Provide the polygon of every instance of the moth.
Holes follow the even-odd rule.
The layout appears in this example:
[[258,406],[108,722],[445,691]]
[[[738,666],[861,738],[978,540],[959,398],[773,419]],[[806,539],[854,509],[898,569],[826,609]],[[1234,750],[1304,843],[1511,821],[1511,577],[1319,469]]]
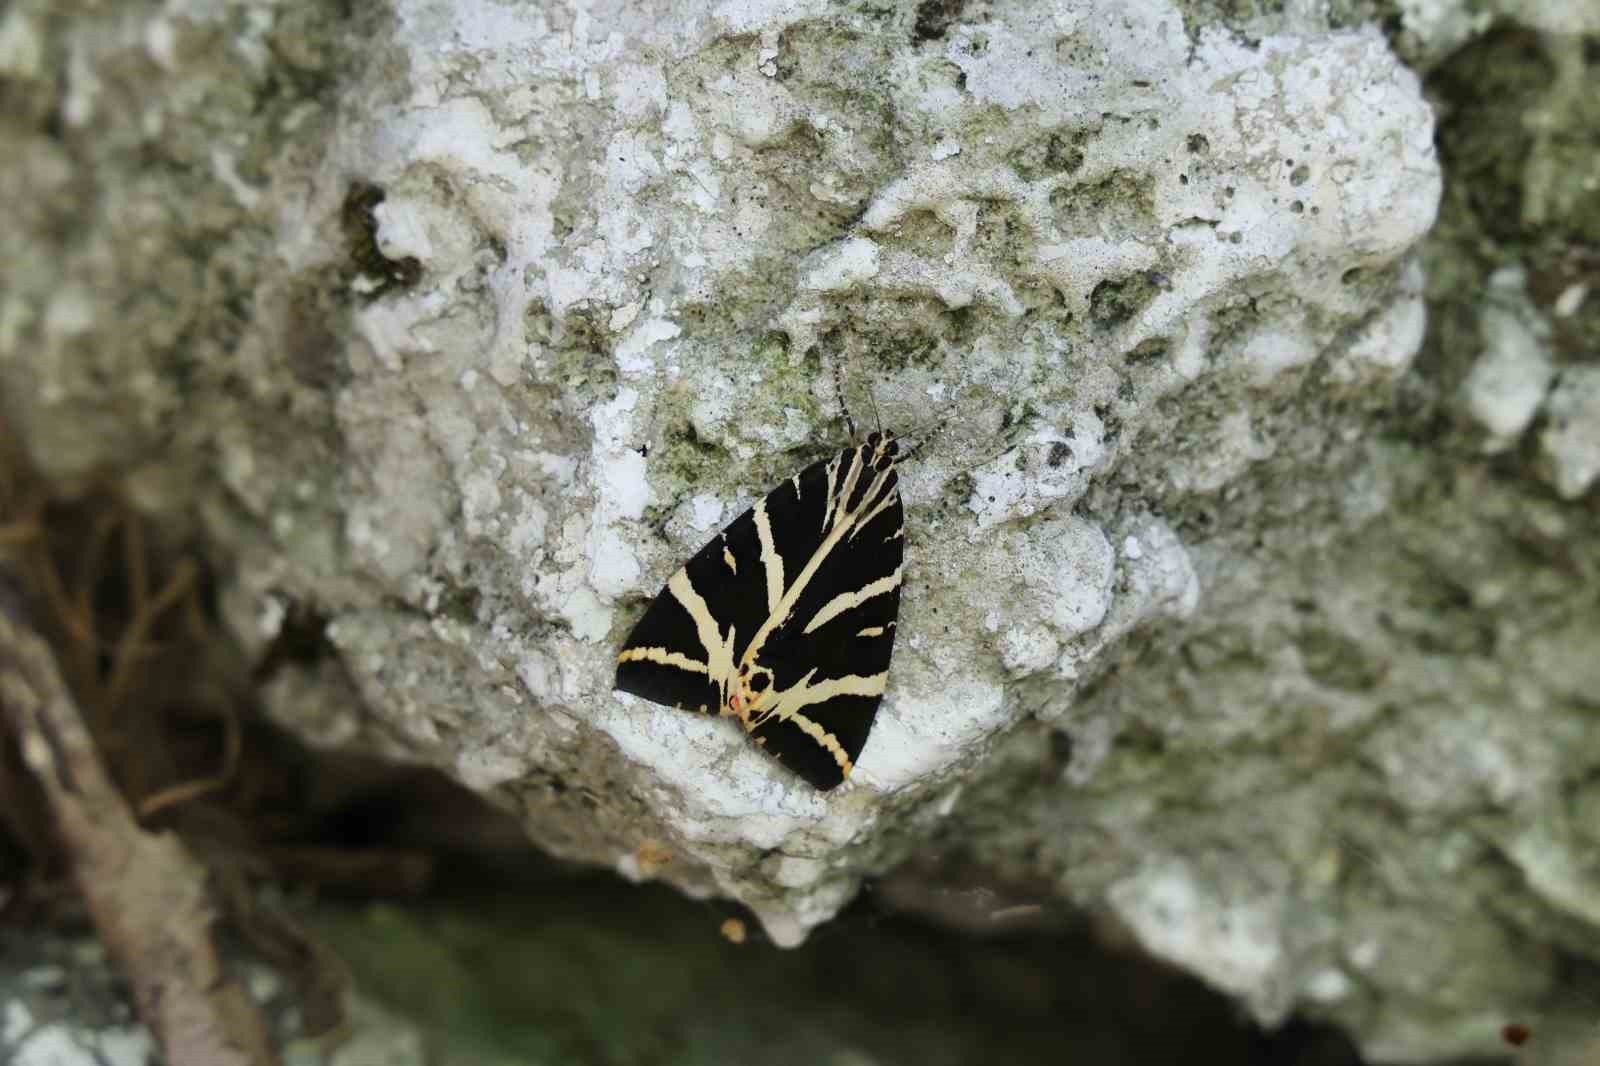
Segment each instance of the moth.
[[787,478],[717,535],[672,576],[633,629],[619,653],[615,688],[663,705],[735,718],[761,748],[819,790],[833,789],[848,777],[864,746],[883,695],[894,642],[902,578],[904,528],[896,465],[902,457],[896,436],[882,431]]

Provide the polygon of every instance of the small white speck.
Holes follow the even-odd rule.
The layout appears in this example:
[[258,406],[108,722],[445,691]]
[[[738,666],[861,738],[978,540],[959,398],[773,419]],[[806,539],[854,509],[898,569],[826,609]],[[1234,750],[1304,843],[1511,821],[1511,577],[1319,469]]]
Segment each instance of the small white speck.
[[460,375],[459,384],[463,390],[470,393],[474,390],[479,378],[478,371],[471,369],[467,369]]
[[594,642],[603,638],[609,630],[612,620],[612,610],[598,598],[592,590],[587,587],[579,586],[561,606],[560,612],[570,624],[574,636],[588,642]]
[[67,973],[64,967],[57,964],[44,964],[27,971],[20,975],[20,983],[27,988],[39,990],[49,990],[63,988],[67,981]]
[[1319,971],[1311,976],[1306,982],[1305,989],[1307,996],[1317,1003],[1334,1003],[1344,999],[1350,993],[1351,983],[1348,977],[1338,968],[1328,968]]
[[777,69],[774,61],[780,53],[779,45],[781,40],[778,30],[771,28],[762,31],[757,58],[757,67],[767,78],[775,77]]
[[1358,969],[1367,970],[1374,966],[1381,955],[1381,946],[1377,941],[1369,939],[1351,948],[1348,954],[1349,962]]
[[259,1003],[265,1003],[278,996],[281,991],[282,985],[281,978],[267,970],[253,970],[247,977],[248,986],[252,998]]
[[1558,318],[1568,318],[1577,313],[1587,297],[1589,288],[1586,282],[1576,282],[1564,289],[1553,304],[1553,314]]
[[95,306],[89,293],[77,285],[69,284],[54,290],[45,314],[44,326],[47,333],[64,338],[74,337],[89,330],[95,321]]
[[14,1045],[34,1027],[32,1016],[22,1004],[12,1001],[5,1005],[4,1023],[0,1030],[0,1037],[9,1045]]
[[1142,558],[1143,553],[1142,546],[1137,538],[1131,535],[1125,538],[1122,547],[1124,556],[1129,559],[1136,560]]
[[176,37],[172,23],[165,18],[158,18],[151,21],[145,28],[145,43],[147,52],[151,59],[166,71],[174,71],[178,64],[176,53]]
[[945,139],[934,145],[930,152],[932,160],[939,161],[960,154],[961,146],[959,142],[952,139]]
[[619,332],[631,324],[636,318],[643,306],[643,300],[637,300],[613,309],[608,325],[611,332]]
[[724,511],[722,501],[709,494],[701,494],[693,498],[691,502],[690,523],[698,531],[708,530],[720,520]]
[[29,20],[13,5],[0,25],[0,72],[19,79],[31,79],[37,76],[41,68],[43,52],[38,35]]
[[236,162],[232,154],[215,147],[211,155],[213,174],[221,183],[229,189],[240,206],[249,209],[254,208],[261,201],[261,192],[243,180],[236,170]]
[[281,630],[283,622],[287,614],[287,606],[281,598],[274,596],[268,596],[263,601],[259,610],[257,622],[260,635],[269,640],[277,636]]
[[804,288],[826,292],[847,290],[876,276],[880,269],[880,250],[876,242],[855,236],[819,255],[816,264],[807,271],[802,281]]

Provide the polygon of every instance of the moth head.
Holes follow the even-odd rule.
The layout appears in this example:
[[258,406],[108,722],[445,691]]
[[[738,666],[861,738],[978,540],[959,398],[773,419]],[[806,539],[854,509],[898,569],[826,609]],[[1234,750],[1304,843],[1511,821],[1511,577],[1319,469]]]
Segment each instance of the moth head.
[[890,433],[882,432],[873,432],[866,437],[865,444],[873,469],[880,472],[889,469],[897,460],[899,453],[898,439]]
[[751,716],[760,714],[770,702],[772,679],[770,671],[760,665],[747,663],[742,665],[733,680],[727,699],[727,712],[741,719],[749,730],[759,724],[760,719]]

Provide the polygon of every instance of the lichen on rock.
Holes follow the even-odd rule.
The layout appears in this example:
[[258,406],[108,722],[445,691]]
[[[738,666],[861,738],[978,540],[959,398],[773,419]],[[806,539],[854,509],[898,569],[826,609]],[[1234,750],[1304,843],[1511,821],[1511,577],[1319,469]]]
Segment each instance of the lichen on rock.
[[[313,604],[341,666],[280,677],[269,692],[277,719],[309,740],[429,762],[513,810],[547,850],[748,903],[776,941],[793,944],[935,834],[1121,920],[1147,948],[1203,975],[1271,1023],[1308,1004],[1403,1052],[1485,1048],[1495,1002],[1532,1002],[1550,976],[1483,977],[1505,938],[1461,907],[1442,907],[1461,946],[1433,961],[1469,974],[1456,1001],[1406,983],[1401,970],[1427,947],[1432,886],[1499,854],[1537,874],[1534,894],[1578,922],[1590,920],[1560,832],[1478,825],[1484,807],[1515,823],[1578,777],[1589,695],[1516,676],[1519,658],[1576,671],[1573,633],[1502,626],[1484,613],[1525,593],[1496,586],[1500,527],[1522,552],[1562,557],[1583,522],[1558,504],[1500,492],[1484,464],[1528,452],[1557,498],[1580,501],[1600,474],[1593,369],[1565,361],[1527,277],[1507,275],[1436,364],[1417,370],[1434,279],[1416,253],[1441,203],[1432,109],[1364,5],[1305,5],[1227,25],[1207,5],[1137,2],[848,5],[746,1],[664,8],[393,1],[348,12],[133,14],[56,27],[40,4],[14,4],[0,28],[0,71],[16,85],[21,142],[0,177],[38,216],[0,239],[9,268],[0,308],[0,369],[10,414],[55,473],[119,467],[154,513],[193,514],[233,569],[221,603],[247,649],[269,642],[288,605]],[[613,694],[614,647],[670,572],[761,492],[845,440],[834,367],[856,417],[934,437],[902,474],[909,519],[907,585],[889,691],[850,787],[822,796],[766,759],[730,724]],[[1425,56],[1478,29],[1463,6],[1401,4],[1403,29]],[[1408,396],[1436,387],[1451,454],[1394,429]],[[1397,884],[1416,936],[1378,920]],[[1451,1023],[1413,1026],[1406,1002],[1442,1009]],[[1556,173],[1540,210],[1571,206]],[[642,840],[672,857],[642,867]]]

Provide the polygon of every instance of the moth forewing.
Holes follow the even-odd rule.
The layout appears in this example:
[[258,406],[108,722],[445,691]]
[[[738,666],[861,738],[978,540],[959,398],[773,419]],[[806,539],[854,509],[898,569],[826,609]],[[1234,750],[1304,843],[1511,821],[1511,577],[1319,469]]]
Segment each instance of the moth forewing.
[[898,613],[904,542],[897,470],[898,444],[890,433],[873,433],[863,443],[809,466],[780,484],[717,535],[672,576],[626,640],[618,657],[616,688],[665,705],[737,718],[760,746],[819,790],[831,789],[847,778],[867,739],[885,687]]

